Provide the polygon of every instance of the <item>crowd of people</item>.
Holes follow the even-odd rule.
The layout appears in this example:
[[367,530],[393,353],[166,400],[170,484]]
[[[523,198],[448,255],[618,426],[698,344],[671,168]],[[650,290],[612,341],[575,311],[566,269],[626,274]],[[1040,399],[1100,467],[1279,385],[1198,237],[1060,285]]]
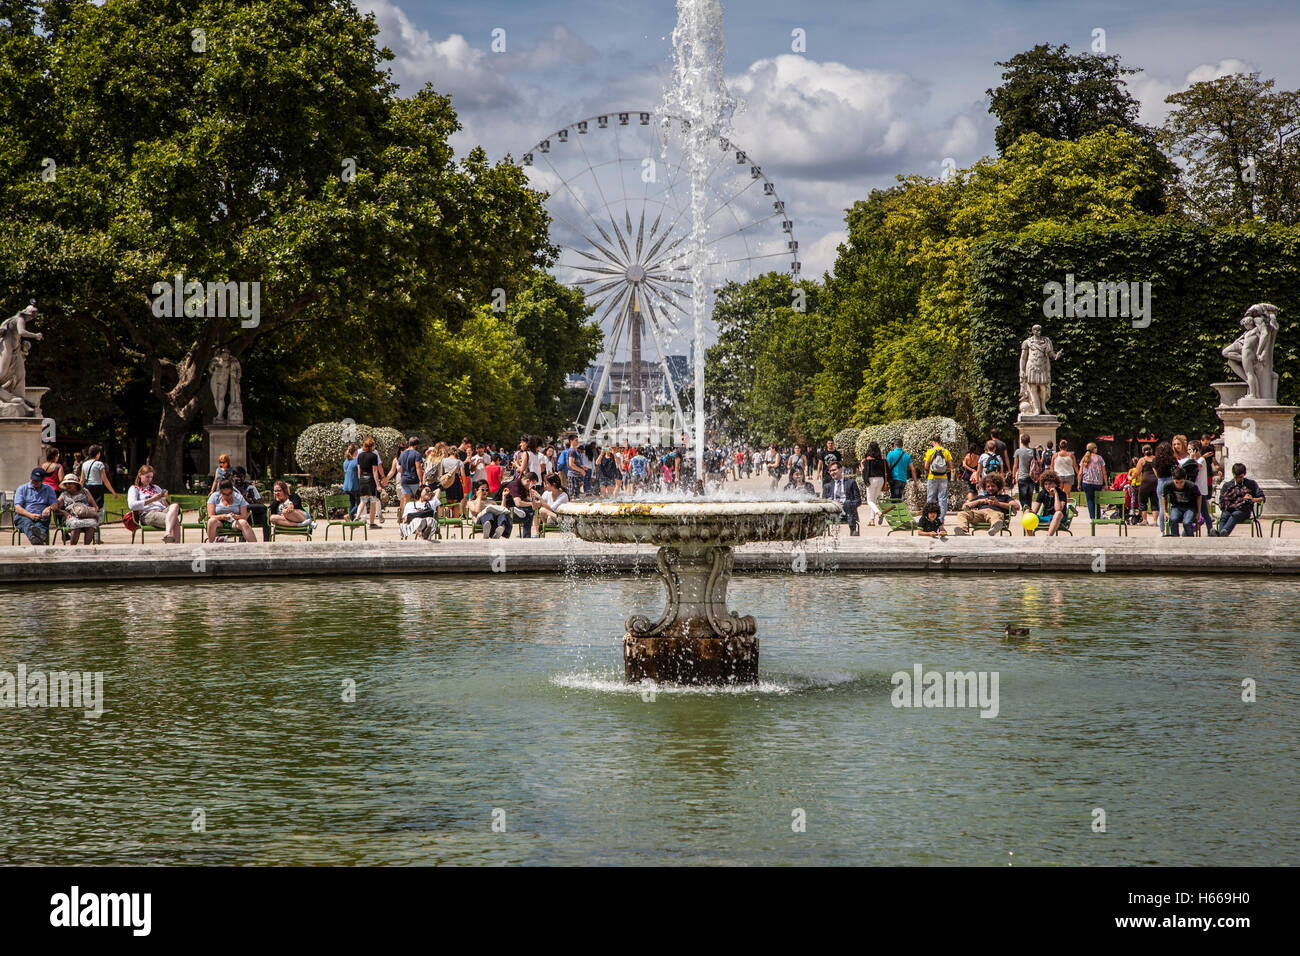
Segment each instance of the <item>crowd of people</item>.
[[[887,511],[900,506],[910,484],[924,488],[925,506],[916,520],[922,535],[946,537],[950,481],[958,477],[972,488],[950,532],[962,536],[987,527],[991,535],[1000,533],[1014,514],[1035,513],[1049,537],[1069,528],[1076,509],[1070,494],[1082,491],[1089,518],[1108,518],[1158,527],[1163,535],[1229,535],[1237,524],[1250,521],[1265,495],[1238,463],[1227,478],[1218,462],[1212,436],[1190,439],[1183,435],[1142,448],[1127,470],[1112,470],[1093,441],[1077,456],[1067,439],[1047,448],[1024,437],[1013,451],[994,429],[985,441],[971,443],[961,458],[936,435],[916,460],[897,437],[886,451],[873,441],[866,449],[857,475],[845,475],[843,455],[830,438],[820,447],[758,448],[742,445],[709,445],[703,454],[704,484],[713,489],[735,480],[762,477],[777,492],[834,499],[842,505],[851,536],[859,533],[859,511],[868,525],[887,524]],[[400,536],[436,539],[446,518],[472,521],[488,537],[532,536],[559,521],[558,510],[566,501],[696,488],[696,463],[685,434],[677,446],[584,443],[573,434],[554,442],[524,435],[513,449],[464,438],[456,445],[410,438],[405,448],[385,464],[371,439],[347,447],[342,465],[350,519],[376,529],[382,527],[385,493],[397,498]],[[14,527],[33,544],[47,543],[52,520],[72,543],[93,543],[106,519],[105,494],[116,494],[100,447],[92,444],[65,469],[58,449],[50,446],[13,499]],[[223,454],[206,497],[206,540],[269,538],[273,529],[314,529],[319,518],[283,480],[273,482],[269,496]],[[181,541],[181,507],[154,480],[154,469],[144,464],[126,493],[125,525],[161,530],[165,544]],[[1101,491],[1124,491],[1123,505],[1100,504]],[[1216,522],[1209,511],[1217,492],[1220,512]]]

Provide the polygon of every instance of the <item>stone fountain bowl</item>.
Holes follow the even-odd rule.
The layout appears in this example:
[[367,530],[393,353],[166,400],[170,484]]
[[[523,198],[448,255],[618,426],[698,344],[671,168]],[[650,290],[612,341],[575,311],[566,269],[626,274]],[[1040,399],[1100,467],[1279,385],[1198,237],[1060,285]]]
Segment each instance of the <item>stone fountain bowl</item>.
[[573,521],[576,534],[586,540],[603,543],[646,543],[658,546],[657,568],[668,595],[664,611],[655,619],[637,613],[627,619],[623,645],[626,675],[629,681],[653,680],[657,682],[696,684],[752,683],[758,679],[759,645],[755,617],[735,613],[727,607],[726,591],[734,563],[733,546],[756,541],[802,541],[824,533],[843,511],[834,501],[808,500],[736,500],[640,501],[563,504],[556,513]]
[[560,516],[573,518],[576,535],[586,540],[604,543],[645,543],[668,547],[731,546],[758,541],[802,541],[825,533],[842,512],[841,506],[831,500],[793,500],[710,501],[704,500],[652,502],[642,501],[564,504],[556,511]]

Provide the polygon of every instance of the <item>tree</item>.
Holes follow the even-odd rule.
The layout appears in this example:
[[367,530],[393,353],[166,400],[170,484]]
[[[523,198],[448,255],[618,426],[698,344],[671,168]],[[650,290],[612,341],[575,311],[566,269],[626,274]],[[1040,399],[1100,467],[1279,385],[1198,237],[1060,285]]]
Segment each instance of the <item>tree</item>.
[[1091,53],[1071,54],[1066,44],[1055,47],[1047,42],[995,64],[1004,68],[1001,86],[985,90],[991,99],[989,111],[999,119],[994,142],[1003,156],[1023,134],[1032,132],[1049,139],[1076,141],[1107,126],[1133,129],[1137,127],[1138,103],[1127,90],[1124,77],[1139,71],[1120,66],[1118,57]]
[[532,395],[534,400],[524,423],[530,431],[543,435],[555,434],[571,423],[576,410],[565,404],[567,375],[586,370],[599,354],[604,336],[598,324],[587,320],[593,310],[586,303],[581,291],[563,285],[546,273],[537,273],[507,307],[506,313],[529,356],[528,367],[534,384]]
[[[549,257],[541,199],[513,163],[490,164],[478,148],[457,163],[447,139],[460,127],[448,99],[427,88],[409,99],[399,98],[382,65],[392,54],[375,46],[376,22],[349,2],[263,0],[234,4],[218,0],[110,0],[51,5],[38,28],[30,4],[8,2],[0,53],[5,103],[0,125],[0,278],[69,329],[71,340],[101,336],[109,349],[145,369],[160,417],[152,459],[164,483],[179,482],[183,443],[208,400],[204,380],[211,357],[222,346],[255,365],[257,342],[294,329],[340,349],[351,346],[381,368],[461,327],[497,287],[513,295]],[[229,281],[258,283],[260,315],[222,315],[205,284]],[[184,276],[186,301],[181,314],[168,314],[165,282]]]
[[1178,172],[1158,148],[1156,131],[1137,122],[1139,103],[1129,92],[1124,78],[1140,71],[1121,66],[1117,56],[1092,53],[1071,54],[1067,45],[1040,44],[995,65],[1005,67],[1001,86],[985,90],[990,97],[990,112],[1000,120],[994,138],[1000,155],[1004,155],[1021,136],[1031,132],[1048,139],[1076,141],[1109,127],[1125,130],[1137,137],[1149,154],[1151,177],[1135,200],[1138,208],[1153,215],[1162,212],[1167,185],[1175,179]]
[[[717,292],[712,315],[718,334],[718,342],[707,350],[705,368],[705,391],[710,421],[728,435],[742,440],[757,438],[756,423],[752,420],[750,403],[754,392],[757,363],[775,328],[780,310],[801,307],[806,312],[815,312],[819,307],[821,289],[817,282],[809,280],[796,281],[785,273],[770,272],[743,283],[729,282]],[[683,391],[683,403],[688,400],[688,393]],[[806,349],[810,344],[805,342],[800,347]]]
[[1192,84],[1188,89],[1165,98],[1173,107],[1163,126],[1163,141],[1186,166],[1181,185],[1184,208],[1195,219],[1217,225],[1241,224],[1256,219],[1290,225],[1300,222],[1300,139],[1288,138],[1300,130],[1300,91],[1274,91],[1274,80],[1261,80],[1259,72],[1232,75]]
[[822,436],[815,409],[814,382],[821,365],[816,357],[825,340],[821,316],[815,312],[800,312],[784,306],[772,311],[770,329],[760,342],[761,347],[754,366],[754,385],[745,411],[753,434],[762,444],[783,443],[791,440],[807,445]]

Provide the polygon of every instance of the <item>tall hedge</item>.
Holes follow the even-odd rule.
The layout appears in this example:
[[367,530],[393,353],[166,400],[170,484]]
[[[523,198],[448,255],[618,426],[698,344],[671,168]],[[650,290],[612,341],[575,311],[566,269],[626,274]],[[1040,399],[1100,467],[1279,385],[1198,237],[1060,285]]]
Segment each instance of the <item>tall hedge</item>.
[[[1055,362],[1049,411],[1062,419],[1062,432],[1087,441],[1106,433],[1120,439],[1151,431],[1163,438],[1176,433],[1217,432],[1221,425],[1213,410],[1219,398],[1209,383],[1234,379],[1219,351],[1240,333],[1239,318],[1255,302],[1270,302],[1282,308],[1274,356],[1281,404],[1300,403],[1300,229],[1269,226],[1223,229],[1151,222],[1130,224],[1032,228],[1016,235],[985,238],[974,250],[970,303],[974,414],[982,429],[1010,426],[1018,414],[1020,344],[1038,323],[1063,357]],[[1045,283],[1064,283],[1067,272],[1079,281],[1151,281],[1150,326],[1135,329],[1129,317],[1044,317]]]

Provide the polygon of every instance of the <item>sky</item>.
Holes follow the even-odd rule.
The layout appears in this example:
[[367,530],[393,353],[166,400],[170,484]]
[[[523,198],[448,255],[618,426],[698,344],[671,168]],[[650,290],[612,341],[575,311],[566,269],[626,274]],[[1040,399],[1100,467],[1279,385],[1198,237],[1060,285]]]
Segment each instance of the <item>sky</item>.
[[[1129,80],[1144,122],[1157,125],[1166,113],[1164,98],[1193,81],[1255,69],[1288,90],[1300,86],[1295,44],[1300,35],[1300,4],[1278,0],[1097,2],[1024,2],[1020,0],[928,0],[924,3],[884,3],[877,0],[732,0],[724,5],[727,85],[742,105],[734,120],[734,141],[771,181],[793,225],[805,276],[817,277],[830,268],[845,233],[843,211],[874,188],[892,185],[897,174],[940,175],[947,158],[962,168],[995,151],[986,90],[1000,82],[1000,61],[1043,41],[1088,51],[1104,31],[1105,50],[1141,72]],[[451,97],[464,128],[453,141],[459,152],[480,144],[492,159],[521,154],[562,127],[603,112],[657,108],[672,63],[673,0],[605,0],[596,4],[546,0],[359,0],[359,7],[373,11],[381,29],[380,41],[393,52],[392,74],[408,95],[428,83]],[[803,52],[793,52],[796,30],[803,31]]]

